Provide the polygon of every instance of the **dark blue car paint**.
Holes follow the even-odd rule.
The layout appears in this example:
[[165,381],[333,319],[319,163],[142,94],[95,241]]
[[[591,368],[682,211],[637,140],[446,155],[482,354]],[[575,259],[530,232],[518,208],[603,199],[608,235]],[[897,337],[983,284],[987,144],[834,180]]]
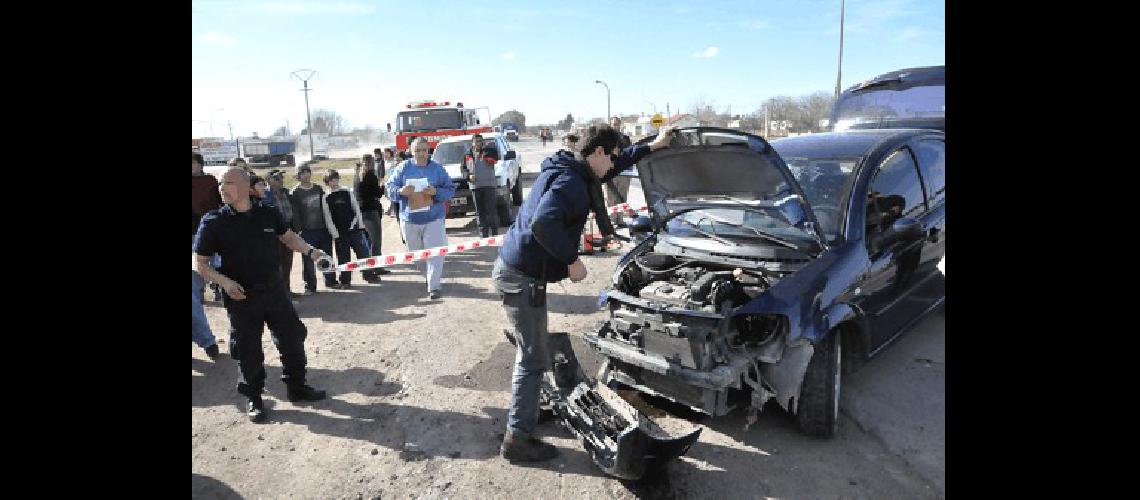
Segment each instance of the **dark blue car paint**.
[[[787,326],[784,355],[780,362],[765,365],[762,369],[766,379],[773,383],[777,400],[785,409],[795,412],[793,406],[812,346],[818,344],[830,332],[840,328],[857,336],[860,358],[871,356],[941,303],[941,299],[905,324],[885,341],[872,336],[873,328],[871,319],[861,304],[866,298],[860,287],[871,271],[872,261],[865,237],[865,203],[876,166],[897,149],[928,137],[945,138],[941,133],[929,130],[866,130],[818,134],[801,139],[805,141],[827,141],[832,138],[855,134],[877,137],[866,150],[853,173],[855,179],[846,199],[841,201],[840,236],[832,241],[832,245],[799,270],[785,277],[756,298],[728,312],[722,324],[722,329],[735,317],[743,315],[779,315],[785,317]],[[620,273],[635,256],[653,247],[662,228],[661,217],[654,216],[656,232],[641,242],[619,260],[614,273],[615,287]],[[749,140],[754,149],[774,153],[782,170],[788,167],[768,143]],[[944,218],[944,202],[929,217]],[[794,190],[803,197],[802,188],[794,183]],[[685,311],[672,311],[681,315]]]

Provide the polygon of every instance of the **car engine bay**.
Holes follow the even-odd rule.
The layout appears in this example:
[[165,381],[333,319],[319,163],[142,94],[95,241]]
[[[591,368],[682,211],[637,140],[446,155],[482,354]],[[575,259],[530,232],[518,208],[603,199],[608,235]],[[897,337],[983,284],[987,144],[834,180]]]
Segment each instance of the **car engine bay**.
[[633,256],[615,273],[614,285],[608,292],[609,319],[588,340],[610,357],[605,380],[615,380],[640,391],[664,397],[715,417],[743,406],[760,407],[775,391],[760,373],[763,363],[778,363],[785,354],[785,343],[777,341],[787,329],[784,318],[777,316],[733,315],[733,310],[760,296],[781,280],[805,265],[810,259],[765,258],[754,255],[716,255],[678,246],[675,241],[655,241],[652,246]]

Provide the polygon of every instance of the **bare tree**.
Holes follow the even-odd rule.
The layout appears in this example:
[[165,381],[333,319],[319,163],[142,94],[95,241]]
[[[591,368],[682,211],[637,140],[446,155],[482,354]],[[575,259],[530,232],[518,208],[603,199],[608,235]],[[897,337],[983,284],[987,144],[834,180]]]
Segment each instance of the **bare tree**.
[[511,123],[517,126],[519,131],[526,131],[526,118],[524,114],[516,110],[510,110],[500,115],[499,117],[492,120],[492,125],[495,126],[501,125],[505,123]]
[[827,119],[835,99],[833,94],[829,92],[821,91],[799,97],[797,104],[798,106],[798,115],[794,121],[794,126],[797,130],[802,131],[819,132],[824,129],[820,125],[821,121]]
[[314,133],[325,133],[331,135],[336,135],[341,134],[347,129],[348,125],[347,121],[334,111],[323,109],[312,110],[312,128]]
[[562,130],[570,130],[575,120],[572,115],[573,114],[568,113],[565,118],[557,123],[556,128]]
[[715,109],[715,103],[703,96],[696,98],[690,108],[690,113],[703,125],[710,125],[718,122],[718,115]]

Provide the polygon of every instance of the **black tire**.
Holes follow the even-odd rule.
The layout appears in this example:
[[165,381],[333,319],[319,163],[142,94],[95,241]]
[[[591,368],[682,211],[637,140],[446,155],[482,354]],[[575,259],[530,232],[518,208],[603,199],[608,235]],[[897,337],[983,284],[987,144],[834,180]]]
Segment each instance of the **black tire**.
[[511,212],[510,195],[506,197],[497,197],[497,209],[499,222],[499,226],[504,227],[510,226],[511,222]]
[[830,439],[836,433],[838,421],[838,406],[841,390],[841,370],[842,350],[839,330],[833,330],[817,345],[805,373],[801,386],[799,399],[796,403],[797,409],[795,417],[801,432],[810,436]]
[[520,178],[516,180],[515,184],[511,188],[511,194],[512,202],[514,206],[521,206],[523,200],[523,196],[521,182],[521,174]]

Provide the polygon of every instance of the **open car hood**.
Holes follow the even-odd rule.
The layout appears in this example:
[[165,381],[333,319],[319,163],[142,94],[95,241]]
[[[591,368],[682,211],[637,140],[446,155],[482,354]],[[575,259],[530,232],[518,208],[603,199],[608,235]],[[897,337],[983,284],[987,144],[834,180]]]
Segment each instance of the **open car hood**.
[[[646,201],[658,228],[673,213],[696,204],[710,203],[739,202],[750,205],[776,207],[790,219],[810,224],[809,231],[824,241],[813,211],[795,177],[770,144],[761,137],[736,130],[711,127],[686,127],[677,129],[669,147],[651,153],[639,161],[636,166]],[[652,141],[656,135],[637,141],[642,144]]]

